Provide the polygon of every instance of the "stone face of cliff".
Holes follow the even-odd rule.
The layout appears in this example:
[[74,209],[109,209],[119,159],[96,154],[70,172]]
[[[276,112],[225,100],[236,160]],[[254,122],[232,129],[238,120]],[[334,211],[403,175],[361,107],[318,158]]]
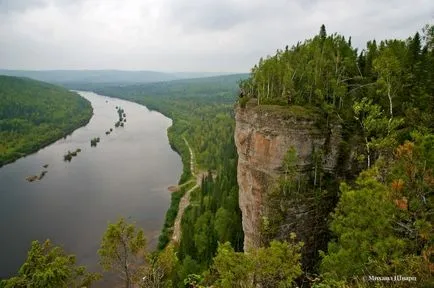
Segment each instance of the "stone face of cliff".
[[[296,167],[302,173],[312,168],[312,152],[321,148],[324,153],[322,166],[324,171],[332,172],[336,166],[338,155],[338,149],[341,138],[339,125],[327,125],[320,120],[319,115],[299,107],[256,106],[251,103],[245,108],[236,107],[236,117],[235,139],[238,155],[238,164],[237,175],[239,187],[239,203],[242,214],[242,222],[244,233],[244,249],[260,246],[261,237],[261,224],[267,190],[282,173],[282,164],[286,153],[291,147],[295,148],[297,154]],[[295,232],[304,242],[308,250],[315,238],[315,228],[309,212],[309,202],[292,208],[285,219],[287,229],[284,233]],[[323,215],[324,219],[329,215]],[[323,213],[328,214],[330,210]]]

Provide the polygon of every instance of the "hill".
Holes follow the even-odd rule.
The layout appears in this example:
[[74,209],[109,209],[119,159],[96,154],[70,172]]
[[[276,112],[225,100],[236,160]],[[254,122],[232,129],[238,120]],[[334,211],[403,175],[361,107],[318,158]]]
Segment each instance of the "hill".
[[65,136],[88,122],[92,115],[92,108],[89,102],[77,94],[60,87],[30,79],[7,76],[0,76],[0,167],[17,159],[28,154],[32,153],[58,139]]
[[130,71],[108,70],[39,70],[30,71],[22,70],[0,70],[0,74],[5,75],[31,78],[37,80],[52,83],[72,83],[81,82],[104,83],[144,83],[151,82],[166,81],[178,79],[176,76],[166,73],[151,71]]
[[230,75],[218,76],[199,78],[185,79],[161,82],[130,85],[129,83],[115,84],[81,82],[83,83],[64,83],[63,86],[72,89],[94,91],[103,95],[127,98],[130,100],[138,100],[134,98],[145,96],[149,96],[153,98],[207,98],[217,96],[216,101],[228,100],[232,103],[236,98],[236,94],[238,90],[238,81],[247,79],[250,74],[234,74]]

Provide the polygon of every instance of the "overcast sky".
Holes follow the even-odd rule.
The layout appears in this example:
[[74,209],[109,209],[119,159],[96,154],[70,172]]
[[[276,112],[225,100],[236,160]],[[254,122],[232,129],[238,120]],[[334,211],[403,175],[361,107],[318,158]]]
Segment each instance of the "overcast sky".
[[317,34],[321,23],[325,24],[328,33],[335,32],[352,37],[352,44],[362,48],[369,39],[401,38],[405,39],[427,24],[434,24],[434,0],[226,0],[12,0],[0,0],[0,68],[15,69],[112,69],[135,70],[228,72],[248,72],[261,56],[275,53],[276,49],[291,45]]

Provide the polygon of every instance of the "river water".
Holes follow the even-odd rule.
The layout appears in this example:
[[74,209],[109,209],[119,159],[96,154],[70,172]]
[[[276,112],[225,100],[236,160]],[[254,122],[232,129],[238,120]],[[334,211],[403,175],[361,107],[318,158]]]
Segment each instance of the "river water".
[[[141,105],[119,99],[102,96],[89,92],[78,92],[92,103],[94,114],[88,125],[74,131],[71,135],[52,144],[33,154],[0,168],[0,278],[6,277],[16,272],[24,261],[32,240],[40,240],[51,239],[54,243],[63,245],[66,251],[77,255],[78,263],[86,265],[93,271],[98,270],[98,260],[97,251],[103,234],[109,221],[114,222],[121,216],[129,219],[144,229],[151,246],[155,244],[163,224],[165,215],[170,203],[170,194],[166,188],[177,182],[182,172],[182,163],[180,157],[169,146],[166,130],[172,124],[170,119]],[[115,106],[123,107],[127,121],[124,127],[115,128],[114,124],[119,119]],[[70,162],[65,162],[63,156],[68,150],[75,151],[79,147],[82,151]],[[44,170],[48,171],[43,179],[29,182],[25,178],[31,175],[38,175]],[[97,147],[90,147],[90,140],[95,137],[101,137]],[[112,127],[113,131],[109,136],[104,133]],[[46,170],[41,166],[48,164]]]

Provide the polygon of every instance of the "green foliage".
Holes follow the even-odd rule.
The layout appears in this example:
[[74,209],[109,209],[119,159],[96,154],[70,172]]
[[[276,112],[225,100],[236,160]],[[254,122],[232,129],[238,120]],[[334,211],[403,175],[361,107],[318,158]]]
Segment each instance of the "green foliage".
[[77,266],[75,256],[66,254],[61,247],[53,245],[50,240],[46,240],[43,244],[37,241],[33,241],[26,260],[19,270],[18,275],[9,279],[0,281],[0,287],[11,288],[48,288],[75,287],[79,288],[84,287],[89,287],[92,283],[100,278],[100,274],[91,273],[87,272],[84,266]]
[[186,285],[186,287],[199,288],[203,288],[205,287],[199,284],[203,281],[203,277],[201,275],[193,274],[189,274],[185,280],[184,278],[184,285]]
[[391,150],[397,145],[396,137],[397,139],[397,128],[403,123],[402,119],[396,118],[387,118],[382,111],[381,106],[373,103],[372,99],[364,98],[359,101],[355,101],[353,105],[354,117],[359,123],[362,130],[361,133],[365,141],[364,140],[367,162],[367,167],[370,168],[372,155],[375,152],[383,152],[383,154],[390,154]]
[[[433,226],[434,196],[432,192],[434,187],[433,175],[434,163],[432,153],[434,146],[434,135],[423,135],[415,133],[415,142],[407,142],[397,148],[394,159],[391,163],[377,162],[375,167],[362,173],[356,182],[356,186],[352,188],[343,183],[341,187],[342,194],[331,224],[331,229],[337,240],[329,243],[328,253],[324,255],[320,268],[327,280],[345,281],[353,284],[364,276],[375,275],[404,275],[418,277],[414,287],[428,287],[432,285],[434,238]],[[407,287],[407,283],[393,283],[400,287]]]
[[189,281],[193,279],[189,279],[189,275],[198,275],[198,273],[200,273],[202,269],[198,263],[193,259],[189,256],[186,256],[183,260],[181,265],[178,270],[177,275],[178,284],[176,287],[174,284],[174,287],[184,288],[186,284],[185,285],[185,280]]
[[89,102],[75,93],[53,85],[28,79],[4,76],[0,76],[0,167],[25,155],[32,153],[45,146],[70,133],[78,127],[87,123],[92,115],[92,109]]
[[218,241],[230,241],[237,251],[241,251],[243,243],[243,234],[241,226],[241,217],[238,204],[238,187],[236,183],[236,169],[235,164],[225,163],[223,168],[215,178],[210,174],[204,178],[200,189],[191,194],[191,204],[189,208],[185,210],[181,225],[182,236],[179,248],[179,256],[182,259],[188,255],[205,268],[211,263],[212,259],[216,252]]
[[295,244],[290,244],[286,242],[272,241],[269,247],[253,249],[245,253],[235,252],[229,243],[219,245],[218,251],[211,269],[211,272],[216,280],[213,287],[229,288],[236,287],[269,287],[295,287],[294,280],[302,274],[300,260],[301,256],[300,251],[303,243]]
[[130,288],[133,283],[137,283],[140,278],[138,272],[143,265],[145,260],[146,248],[146,239],[143,230],[137,228],[132,224],[127,223],[122,217],[116,223],[107,225],[108,227],[103,236],[100,248],[98,251],[101,266],[107,271],[111,271],[116,272],[123,281],[126,288]]
[[367,275],[377,275],[375,271],[377,263],[372,263],[371,258],[378,259],[383,259],[385,262],[394,260],[402,256],[405,251],[407,245],[406,241],[397,237],[393,237],[390,215],[393,215],[397,209],[388,199],[387,187],[376,181],[373,177],[374,171],[363,173],[357,182],[358,188],[354,190],[344,183],[341,184],[341,197],[331,224],[331,230],[338,237],[339,242],[333,242],[329,243],[328,254],[322,261],[322,271],[326,273],[335,273],[337,279],[343,279],[354,276],[363,271]]
[[157,254],[150,255],[148,258],[149,265],[142,266],[141,271],[139,273],[141,281],[140,280],[139,286],[144,288],[155,287],[173,287],[172,282],[176,275],[176,270],[179,264],[176,255],[175,248],[173,244],[169,244],[164,250]]
[[284,105],[292,104],[301,105],[309,104],[321,107],[325,102],[341,109],[347,98],[347,83],[357,72],[356,59],[357,53],[347,42],[344,37],[336,34],[327,36],[323,25],[319,35],[310,40],[306,40],[303,44],[299,43],[291,48],[277,51],[275,56],[268,56],[265,60],[261,58],[258,64],[252,69],[250,78],[242,83],[245,90],[249,90],[249,96],[258,98],[258,104],[276,104],[280,103]]

